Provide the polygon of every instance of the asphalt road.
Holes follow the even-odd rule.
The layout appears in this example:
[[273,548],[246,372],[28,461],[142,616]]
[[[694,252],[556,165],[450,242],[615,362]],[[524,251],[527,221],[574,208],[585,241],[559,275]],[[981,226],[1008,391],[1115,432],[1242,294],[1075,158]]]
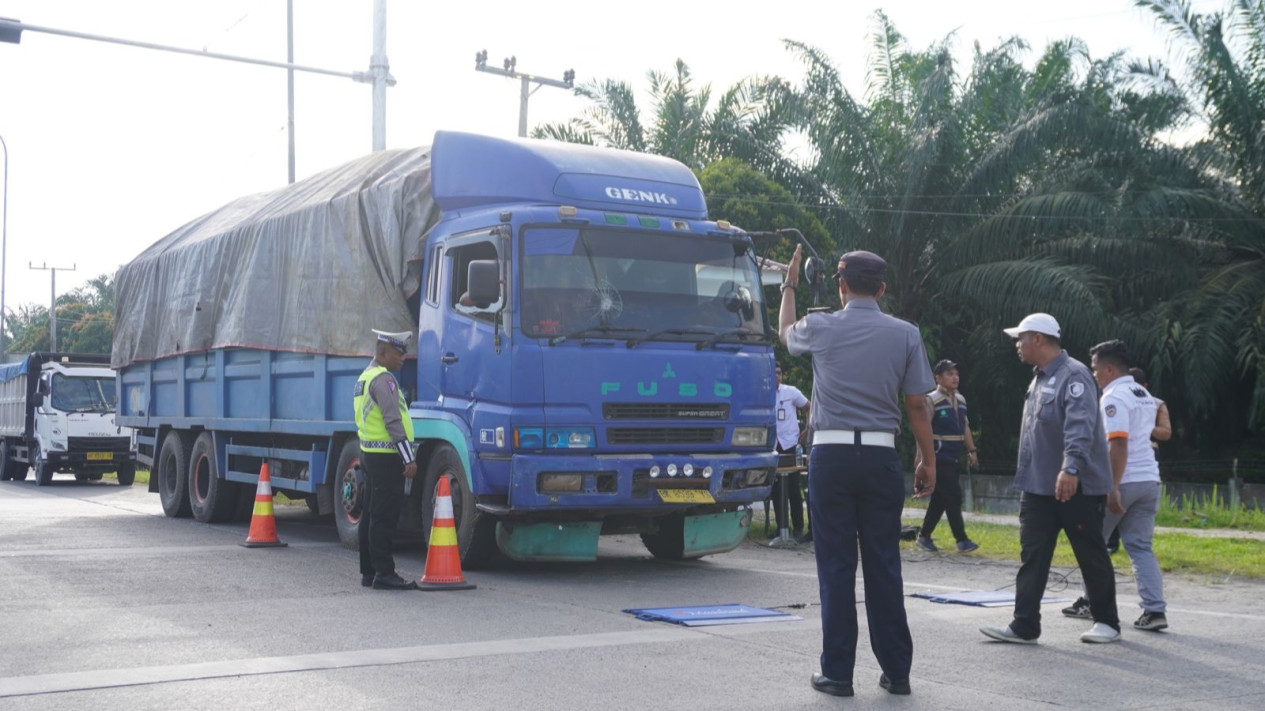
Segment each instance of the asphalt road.
[[[877,687],[879,671],[869,650],[863,606],[854,699],[828,697],[808,687],[820,647],[818,591],[813,557],[806,547],[778,550],[750,544],[728,554],[686,563],[655,562],[634,537],[604,538],[597,563],[569,565],[498,564],[488,571],[466,571],[477,590],[432,593],[374,591],[360,587],[355,553],[339,547],[333,527],[299,506],[279,509],[277,529],[289,548],[243,549],[246,524],[216,525],[164,518],[156,494],[58,476],[51,487],[37,488],[31,480],[0,485],[0,709],[351,709],[374,708],[479,709],[708,709],[769,708],[1027,709],[1032,708],[1263,709],[1265,700],[1265,582],[1167,579],[1171,629],[1159,634],[1127,630],[1119,645],[1086,645],[1077,639],[1088,623],[1061,617],[1056,603],[1045,607],[1045,634],[1034,648],[989,642],[976,629],[1009,621],[1009,611],[906,600],[915,643],[912,697],[893,697]],[[905,550],[906,592],[997,589],[1013,584],[1015,565],[956,555],[932,555]],[[800,614],[802,621],[696,628],[638,621],[625,608],[740,603]],[[1136,593],[1126,571],[1118,576],[1122,618],[1136,618]],[[401,575],[419,578],[425,565],[420,550],[397,553]],[[1070,590],[1053,580],[1052,594],[1075,598],[1078,578],[1072,573]]]

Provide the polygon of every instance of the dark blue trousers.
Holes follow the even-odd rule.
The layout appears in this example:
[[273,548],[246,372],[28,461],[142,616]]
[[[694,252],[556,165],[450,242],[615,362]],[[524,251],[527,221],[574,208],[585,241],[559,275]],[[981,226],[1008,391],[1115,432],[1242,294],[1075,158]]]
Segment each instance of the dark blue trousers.
[[905,611],[899,540],[905,493],[900,463],[895,448],[854,445],[818,445],[813,448],[809,474],[810,504],[822,607],[823,642],[820,672],[832,680],[852,682],[858,631],[855,588],[858,551],[863,570],[866,611],[871,647],[882,670],[891,679],[908,679],[912,661],[912,641]]

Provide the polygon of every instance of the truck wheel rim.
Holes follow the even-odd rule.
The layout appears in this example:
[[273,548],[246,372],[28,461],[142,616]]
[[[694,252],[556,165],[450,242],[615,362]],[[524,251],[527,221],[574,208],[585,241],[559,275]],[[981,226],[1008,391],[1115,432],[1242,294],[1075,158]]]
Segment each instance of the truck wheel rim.
[[209,494],[209,489],[210,485],[209,478],[209,460],[208,456],[204,454],[198,458],[195,464],[193,482],[194,496],[200,503],[206,501]]
[[351,524],[358,524],[361,518],[360,502],[356,499],[356,480],[355,469],[360,463],[359,458],[353,458],[340,478],[338,494],[341,510],[340,514],[344,520]]

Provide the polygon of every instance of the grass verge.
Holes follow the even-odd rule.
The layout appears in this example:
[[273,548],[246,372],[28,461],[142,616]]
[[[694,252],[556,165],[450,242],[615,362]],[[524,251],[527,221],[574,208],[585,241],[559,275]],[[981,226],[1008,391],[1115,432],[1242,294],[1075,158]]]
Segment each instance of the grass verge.
[[[1184,575],[1217,577],[1238,576],[1256,578],[1265,577],[1265,546],[1259,540],[1202,537],[1188,534],[1164,532],[1155,534],[1153,546],[1163,572]],[[968,523],[967,530],[969,537],[980,545],[980,549],[968,555],[1018,562],[1020,554],[1018,525],[973,522]],[[1073,552],[1064,535],[1060,534],[1053,561],[1053,566],[1073,568],[1077,566]],[[1118,570],[1130,570],[1131,565],[1127,554],[1122,547],[1112,558],[1113,564]],[[942,535],[939,540],[944,550],[952,546],[951,536]],[[943,521],[936,531],[948,534],[947,526]],[[905,524],[916,525],[921,522],[907,518]],[[914,542],[903,542],[902,546],[914,547]]]
[[[1155,535],[1153,545],[1163,573],[1170,574],[1221,579],[1229,577],[1265,578],[1265,545],[1260,540],[1204,537],[1182,533],[1163,532]],[[1019,530],[1017,525],[967,521],[967,533],[981,547],[967,556],[1019,563],[1020,555]],[[1073,552],[1064,535],[1060,534],[1052,564],[1055,568],[1077,568]],[[766,534],[762,512],[758,510],[747,539],[763,545],[776,530],[771,524]],[[931,555],[956,555],[946,522],[942,522],[938,528],[937,542],[944,552]],[[1129,571],[1132,566],[1123,548],[1111,557],[1117,570]],[[903,542],[901,547],[922,553],[911,541]],[[922,519],[906,518],[902,524],[918,526]]]

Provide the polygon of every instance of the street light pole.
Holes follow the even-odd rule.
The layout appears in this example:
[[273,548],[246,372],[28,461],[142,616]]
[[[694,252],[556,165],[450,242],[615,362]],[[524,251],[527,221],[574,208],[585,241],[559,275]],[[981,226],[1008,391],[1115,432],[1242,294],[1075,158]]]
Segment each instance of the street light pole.
[[[517,78],[521,80],[518,137],[527,137],[527,126],[528,100],[531,95],[542,86],[550,86],[566,89],[573,89],[575,72],[569,68],[563,75],[563,80],[559,80],[516,72],[516,57],[512,56],[503,60],[503,68],[491,67],[487,66],[487,51],[483,50],[476,53],[476,70],[512,78]],[[532,83],[538,84],[535,89],[530,88]]]
[[374,85],[373,125],[374,151],[385,149],[385,88],[396,85],[396,80],[390,75],[385,52],[385,16],[386,0],[375,0],[375,48],[369,72],[343,72],[321,68],[204,51],[130,40],[27,24],[15,19],[0,17],[0,42],[20,43],[22,31],[36,32],[189,55],[347,78]]
[[6,320],[5,303],[5,291],[7,272],[7,198],[8,176],[8,157],[7,144],[0,134],[0,145],[3,149],[4,157],[4,164],[3,207],[0,216],[0,362],[3,362],[4,357],[7,353],[7,346],[5,336]]

